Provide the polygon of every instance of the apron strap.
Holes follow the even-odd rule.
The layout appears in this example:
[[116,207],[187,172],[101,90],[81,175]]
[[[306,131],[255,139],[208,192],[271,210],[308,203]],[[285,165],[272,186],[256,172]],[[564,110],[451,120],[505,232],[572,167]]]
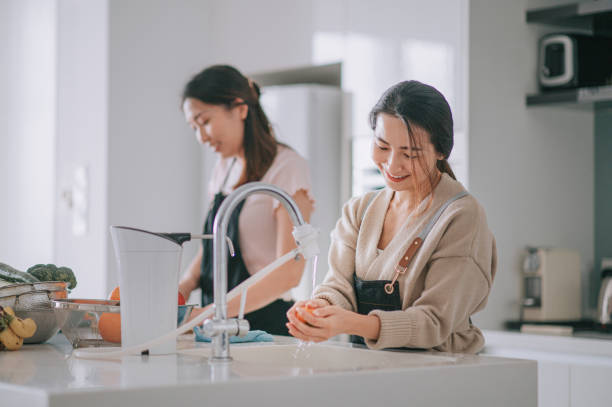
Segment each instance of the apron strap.
[[426,240],[425,239],[446,208],[455,201],[469,194],[465,191],[463,191],[448,200],[439,208],[425,227],[419,235],[422,240]]
[[390,283],[385,284],[384,289],[389,294],[393,293],[394,289],[394,284],[400,275],[406,273],[409,263],[416,253],[445,209],[453,202],[469,194],[465,190],[446,201],[435,213],[420,234],[415,238],[406,251],[395,268],[394,276]]

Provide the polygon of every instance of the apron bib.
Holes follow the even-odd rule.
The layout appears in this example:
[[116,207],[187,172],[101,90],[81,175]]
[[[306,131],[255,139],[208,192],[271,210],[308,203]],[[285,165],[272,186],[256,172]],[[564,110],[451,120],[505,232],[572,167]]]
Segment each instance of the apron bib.
[[[388,294],[385,290],[385,285],[392,282],[389,280],[374,280],[368,281],[360,279],[354,272],[353,277],[353,284],[357,302],[357,311],[359,314],[366,315],[373,310],[392,311],[401,310],[402,302],[399,293],[399,284],[396,280],[393,284],[394,289],[392,293]],[[350,342],[358,344],[365,344],[363,337],[354,335],[350,335]]]

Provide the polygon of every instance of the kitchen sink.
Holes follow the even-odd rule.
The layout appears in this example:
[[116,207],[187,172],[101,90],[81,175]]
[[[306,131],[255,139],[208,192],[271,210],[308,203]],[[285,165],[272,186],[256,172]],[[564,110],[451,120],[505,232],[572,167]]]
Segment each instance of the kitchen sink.
[[[346,371],[416,367],[455,364],[459,358],[445,355],[440,355],[423,351],[377,351],[347,346],[319,344],[293,344],[287,345],[265,344],[231,344],[230,349],[230,354],[235,363],[283,368],[291,368],[308,369],[312,371]],[[190,356],[210,357],[211,347],[201,347],[179,351],[181,355]]]

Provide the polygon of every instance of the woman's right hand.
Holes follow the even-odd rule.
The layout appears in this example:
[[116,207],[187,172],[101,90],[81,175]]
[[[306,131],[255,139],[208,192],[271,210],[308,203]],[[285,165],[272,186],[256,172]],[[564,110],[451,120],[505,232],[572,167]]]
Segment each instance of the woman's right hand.
[[321,299],[311,299],[307,300],[298,301],[288,310],[286,314],[289,321],[287,324],[288,328],[295,325],[296,322],[304,323],[303,318],[299,314],[298,309],[304,310],[305,309],[310,309],[310,310],[327,306],[331,305],[327,300]]
[[298,301],[288,310],[286,314],[289,321],[296,318],[297,313],[297,309],[300,308],[307,307],[312,309],[319,308],[325,306],[330,305],[329,302],[323,299],[311,299],[309,300],[304,300]]

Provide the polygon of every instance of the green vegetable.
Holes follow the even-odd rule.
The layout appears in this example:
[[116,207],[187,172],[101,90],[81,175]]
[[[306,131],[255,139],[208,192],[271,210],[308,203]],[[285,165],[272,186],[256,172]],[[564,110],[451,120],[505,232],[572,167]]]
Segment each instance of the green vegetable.
[[67,288],[72,289],[76,287],[77,283],[76,277],[71,269],[67,267],[60,267],[57,269],[56,276],[56,280],[60,281],[64,281],[69,283]]
[[57,267],[54,265],[37,264],[29,268],[26,273],[28,273],[36,278],[41,281],[55,281],[54,276],[54,271]]
[[36,277],[32,275],[18,270],[4,263],[0,263],[0,278],[5,281],[12,283],[32,283],[40,281]]
[[72,289],[76,287],[77,283],[76,278],[72,270],[67,267],[58,267],[53,264],[38,264],[31,267],[26,272],[42,281],[63,281],[68,283],[67,289]]

